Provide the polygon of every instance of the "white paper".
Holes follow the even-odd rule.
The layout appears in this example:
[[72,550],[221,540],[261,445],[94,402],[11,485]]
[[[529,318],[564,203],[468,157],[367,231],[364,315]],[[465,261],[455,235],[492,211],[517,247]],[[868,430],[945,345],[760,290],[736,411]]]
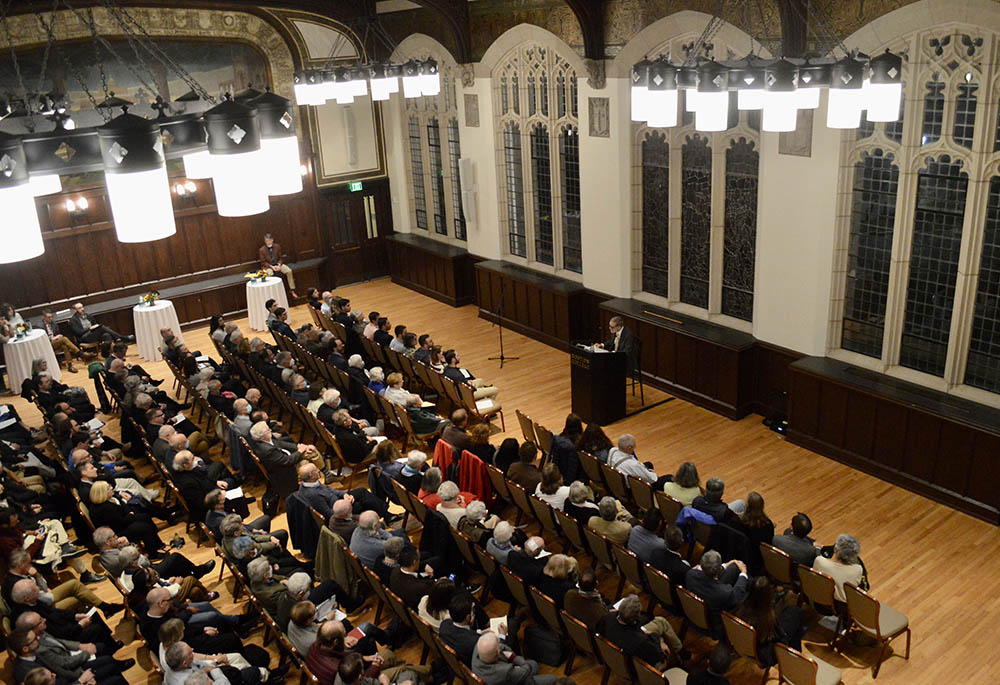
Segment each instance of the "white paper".
[[319,604],[316,608],[316,616],[325,616],[336,607],[336,602],[335,597],[331,597]]
[[[388,438],[385,436],[371,436],[370,439],[372,439],[379,443],[380,443]],[[407,458],[401,458],[399,461],[405,462]]]
[[491,618],[489,622],[489,630],[490,630],[498,634],[500,634],[499,626],[507,621],[505,616]]
[[549,556],[553,553],[547,550],[542,550],[536,555],[536,559],[539,559],[544,558]]
[[483,411],[481,410],[487,409],[493,406],[492,400],[488,399],[483,399],[475,401],[475,406],[478,411]]
[[241,487],[237,487],[225,491],[225,499],[233,499],[242,498],[244,495],[243,491]]
[[12,418],[0,421],[0,430],[4,429],[16,423],[16,419]]
[[185,420],[186,418],[184,414],[182,413],[177,413],[171,420],[171,422],[175,424]]
[[461,367],[460,371],[462,375],[466,378],[471,378],[471,373],[466,369]]
[[91,607],[91,609],[86,612],[86,617],[91,617],[95,615],[97,611],[97,607],[96,606],[95,607]]
[[618,610],[623,600],[624,602],[625,597],[623,597],[613,604],[613,609]]
[[9,405],[3,404],[4,405],[0,405],[0,416],[2,416],[8,413],[9,411]]
[[343,621],[347,616],[347,614],[338,609],[335,611],[333,620],[338,621]]
[[86,423],[85,425],[89,431],[96,431],[101,429],[106,424],[99,419],[100,418],[95,417]]
[[204,355],[196,357],[196,361],[199,362],[208,362],[210,358],[208,355]]

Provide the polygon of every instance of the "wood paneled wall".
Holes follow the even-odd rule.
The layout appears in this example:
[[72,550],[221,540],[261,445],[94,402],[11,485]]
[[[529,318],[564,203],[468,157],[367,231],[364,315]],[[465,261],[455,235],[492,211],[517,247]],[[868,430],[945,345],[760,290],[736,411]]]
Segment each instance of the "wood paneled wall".
[[363,191],[350,193],[345,186],[324,189],[318,193],[318,212],[323,242],[328,258],[323,275],[324,288],[329,288],[388,275],[390,271],[388,239],[393,233],[390,192],[387,179],[364,180]]
[[[325,255],[314,204],[315,191],[309,188],[294,196],[272,198],[270,212],[249,217],[227,218],[217,215],[211,181],[199,180],[196,193],[188,199],[172,193],[177,230],[173,236],[153,242],[128,244],[117,241],[104,186],[40,197],[37,201],[46,249],[44,255],[29,261],[0,266],[0,296],[28,314],[37,314],[43,305],[61,309],[74,300],[102,301],[234,273],[257,266],[257,251],[264,233],[271,232],[292,263]],[[88,198],[88,212],[74,217],[66,209],[66,199]],[[174,178],[172,184],[186,179]]]
[[997,487],[997,475],[1000,471],[1000,411],[960,399],[827,358],[805,358],[789,366],[791,386],[788,438],[793,442],[991,522],[1000,524],[1000,491]]
[[391,276],[393,281],[452,306],[462,306],[476,301],[475,279],[473,265],[478,259],[471,256],[466,249],[407,232],[407,234],[394,234],[390,243]]

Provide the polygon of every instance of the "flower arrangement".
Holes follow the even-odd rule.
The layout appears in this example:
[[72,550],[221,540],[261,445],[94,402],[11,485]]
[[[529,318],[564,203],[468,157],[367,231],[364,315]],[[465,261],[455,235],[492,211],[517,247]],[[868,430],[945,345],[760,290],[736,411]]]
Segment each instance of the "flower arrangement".
[[20,323],[15,326],[15,331],[16,337],[21,338],[25,336],[31,329],[30,323]]
[[147,306],[151,306],[158,300],[160,296],[158,291],[154,290],[146,294],[141,297],[141,303]]
[[267,272],[262,269],[253,272],[249,272],[245,274],[245,278],[250,280],[252,282],[261,282],[266,279],[268,275]]

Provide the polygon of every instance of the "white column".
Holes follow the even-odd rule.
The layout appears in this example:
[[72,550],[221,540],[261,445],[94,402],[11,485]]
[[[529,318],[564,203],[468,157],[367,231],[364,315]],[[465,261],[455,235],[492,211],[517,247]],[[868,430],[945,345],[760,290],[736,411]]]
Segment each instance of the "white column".
[[828,337],[834,246],[837,222],[837,203],[840,131],[825,127],[826,114],[825,107],[815,110],[811,158],[778,154],[779,134],[762,132],[759,182],[757,242],[753,335],[760,340],[810,355],[825,355]]
[[[481,75],[478,63],[476,67],[477,74],[473,86],[465,87],[460,84],[458,88],[459,132],[462,158],[471,158],[474,162],[474,173],[476,185],[476,215],[467,219],[468,250],[471,254],[488,259],[501,259],[501,229],[499,225],[499,191],[498,172],[502,172],[503,164],[502,155],[497,154],[497,133],[495,127],[492,81],[487,73]],[[465,110],[464,93],[475,94],[478,100],[478,126],[467,126],[468,114]]]
[[405,150],[408,140],[405,134],[406,127],[405,102],[401,93],[391,95],[389,102],[381,102],[383,122],[383,133],[386,157],[386,166],[390,189],[393,226],[394,232],[407,233],[414,231],[413,221],[414,213],[410,205],[410,177]]
[[[581,181],[581,231],[584,285],[591,290],[618,297],[631,297],[632,223],[632,148],[629,103],[629,79],[608,78],[604,90],[594,90],[586,78],[579,78],[580,173]],[[609,97],[609,121],[610,137],[591,137],[590,132],[589,97]]]

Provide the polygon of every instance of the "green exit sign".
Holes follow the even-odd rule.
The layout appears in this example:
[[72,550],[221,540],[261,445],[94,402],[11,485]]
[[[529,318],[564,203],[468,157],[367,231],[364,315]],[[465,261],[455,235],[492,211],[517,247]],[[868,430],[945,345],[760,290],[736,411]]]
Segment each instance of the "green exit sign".
[[361,191],[363,187],[362,182],[358,181],[359,182],[350,182],[348,186],[350,192],[357,192]]

